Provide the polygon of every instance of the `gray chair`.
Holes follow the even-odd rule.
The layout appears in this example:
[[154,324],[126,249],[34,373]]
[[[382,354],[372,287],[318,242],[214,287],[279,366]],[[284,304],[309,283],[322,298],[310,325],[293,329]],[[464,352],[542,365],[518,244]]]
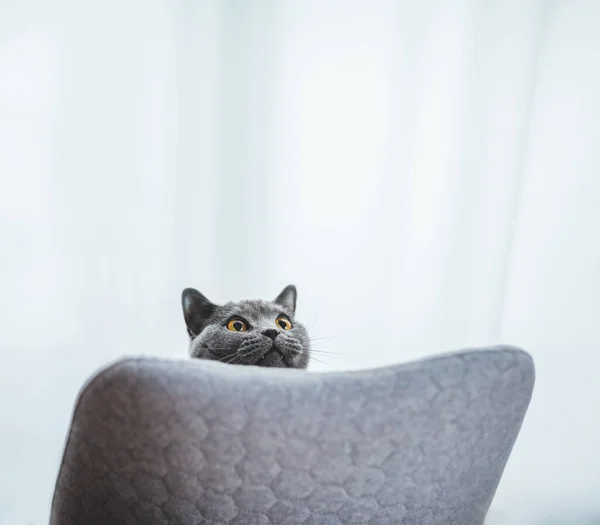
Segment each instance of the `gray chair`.
[[122,360],[98,373],[82,390],[75,409],[53,499],[51,525],[91,524],[95,525],[138,524],[335,525],[340,524],[481,525],[483,521],[526,413],[534,382],[534,366],[528,354],[514,348],[496,347],[489,349],[459,352],[406,364],[365,371],[320,373],[228,365],[203,361],[170,361],[142,358]]

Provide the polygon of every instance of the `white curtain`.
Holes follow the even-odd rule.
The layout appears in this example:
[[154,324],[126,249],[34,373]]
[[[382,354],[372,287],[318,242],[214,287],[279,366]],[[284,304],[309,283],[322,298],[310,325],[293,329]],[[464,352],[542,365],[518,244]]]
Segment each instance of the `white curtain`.
[[183,286],[196,286],[214,301],[274,296],[289,282],[299,286],[299,315],[322,341],[313,370],[350,369],[377,366],[462,347],[506,343],[522,346],[535,356],[539,377],[530,411],[492,508],[490,523],[514,524],[587,523],[600,515],[600,425],[596,416],[600,400],[600,148],[600,3],[593,0],[398,1],[394,0],[137,0],[101,2],[6,0],[0,8],[0,437],[0,524],[46,523],[51,495],[74,398],[83,381],[97,367],[126,353],[186,357],[186,336],[178,299]]

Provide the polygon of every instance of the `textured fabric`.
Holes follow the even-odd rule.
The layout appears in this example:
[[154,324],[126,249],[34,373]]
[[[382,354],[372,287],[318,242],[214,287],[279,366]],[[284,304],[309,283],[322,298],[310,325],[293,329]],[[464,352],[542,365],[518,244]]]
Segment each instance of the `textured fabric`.
[[336,525],[341,524],[478,525],[482,523],[523,420],[533,387],[534,369],[531,358],[519,349],[494,348],[483,351],[464,351],[407,364],[366,371],[318,374],[300,371],[236,366],[200,361],[167,361],[143,358],[122,360],[97,374],[82,391],[76,407],[56,487],[50,524],[135,524]]

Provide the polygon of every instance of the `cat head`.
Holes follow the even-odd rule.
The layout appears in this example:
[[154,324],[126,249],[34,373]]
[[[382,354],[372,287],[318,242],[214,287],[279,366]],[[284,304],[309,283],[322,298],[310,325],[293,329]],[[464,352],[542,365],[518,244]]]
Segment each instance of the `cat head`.
[[305,327],[294,319],[296,306],[297,291],[293,285],[288,285],[273,301],[249,300],[228,303],[221,306],[214,304],[198,291],[187,287],[182,293],[182,304],[184,317],[190,339],[189,357],[217,360],[225,363],[287,368],[307,368],[310,355],[310,341]]

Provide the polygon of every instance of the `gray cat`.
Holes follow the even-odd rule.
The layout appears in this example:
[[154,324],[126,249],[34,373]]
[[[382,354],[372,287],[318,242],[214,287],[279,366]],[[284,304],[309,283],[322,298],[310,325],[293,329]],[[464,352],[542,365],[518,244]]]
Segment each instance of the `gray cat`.
[[182,304],[184,316],[190,338],[189,357],[221,361],[225,363],[271,367],[306,369],[310,358],[310,341],[306,328],[294,319],[296,305],[297,291],[293,285],[288,285],[274,301],[250,300],[228,303],[222,306],[215,305],[195,289],[187,288],[182,292]]

